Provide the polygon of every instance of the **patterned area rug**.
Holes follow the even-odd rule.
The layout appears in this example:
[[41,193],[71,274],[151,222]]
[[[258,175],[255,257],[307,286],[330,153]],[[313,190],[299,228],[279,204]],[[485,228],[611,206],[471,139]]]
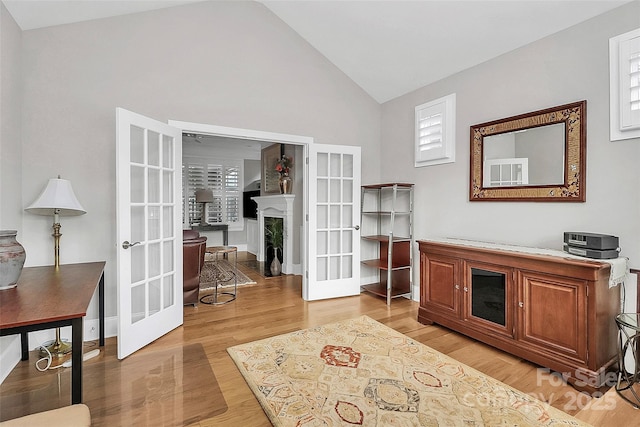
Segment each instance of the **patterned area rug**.
[[547,404],[514,389],[367,317],[362,317],[291,333],[232,347],[227,350],[274,426],[519,426],[588,426],[582,422]]
[[[219,281],[219,288],[234,286],[234,278],[237,274],[238,286],[257,283],[244,274],[240,269],[235,270],[233,264],[233,259],[230,261],[223,259],[219,259],[218,262],[206,259],[201,273],[200,280],[200,291],[210,290],[215,288],[215,282],[217,277]],[[238,262],[238,267],[241,265]]]

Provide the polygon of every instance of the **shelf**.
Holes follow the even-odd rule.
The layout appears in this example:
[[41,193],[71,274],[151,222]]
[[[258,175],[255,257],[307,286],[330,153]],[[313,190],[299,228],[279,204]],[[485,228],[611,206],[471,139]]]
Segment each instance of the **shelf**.
[[[383,270],[388,270],[388,266],[386,260],[376,259],[367,260],[361,261],[361,263],[370,267],[377,268]],[[392,264],[392,270],[396,270],[412,268],[410,264],[396,263],[398,262]]]
[[410,189],[413,188],[414,184],[404,183],[385,183],[383,184],[363,185],[362,188],[365,189],[377,189],[390,188],[394,186],[398,186],[398,188]]
[[[386,298],[387,304],[391,304],[391,299],[403,295],[411,295],[412,289],[413,264],[411,247],[413,231],[413,184],[401,183],[362,185],[361,196],[361,238],[363,242],[373,242],[365,244],[369,258],[376,255],[376,259],[361,260],[361,266],[375,269],[375,276],[371,270],[367,270],[367,274],[371,274],[370,279],[375,282],[360,287],[362,291]],[[397,237],[396,232],[405,235]],[[400,218],[397,224],[396,218]]]
[[[382,283],[373,283],[361,286],[362,290],[373,294],[378,296],[387,297],[387,289],[386,284]],[[409,295],[410,291],[407,284],[407,287],[401,288],[392,287],[390,294],[390,297],[393,298],[399,297],[405,295]]]
[[[387,235],[373,235],[369,236],[361,236],[362,239],[381,242],[388,242],[389,240],[389,236]],[[410,241],[412,240],[408,237],[395,237],[395,235],[392,240],[393,243],[399,242]]]
[[398,215],[409,215],[413,213],[410,211],[363,211],[362,214],[384,215],[389,215],[393,214]]

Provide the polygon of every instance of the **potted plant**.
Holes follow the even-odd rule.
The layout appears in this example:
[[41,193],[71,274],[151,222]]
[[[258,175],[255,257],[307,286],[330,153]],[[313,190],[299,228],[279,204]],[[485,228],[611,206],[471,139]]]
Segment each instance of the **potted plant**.
[[283,220],[279,218],[270,218],[265,221],[265,233],[273,249],[273,259],[270,266],[270,271],[273,276],[277,276],[281,274],[281,264],[278,255],[278,249],[283,249]]

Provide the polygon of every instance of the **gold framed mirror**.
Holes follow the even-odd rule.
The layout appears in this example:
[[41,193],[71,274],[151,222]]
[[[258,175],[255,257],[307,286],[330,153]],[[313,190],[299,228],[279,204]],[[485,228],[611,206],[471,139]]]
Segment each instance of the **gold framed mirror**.
[[532,201],[585,202],[586,132],[586,100],[577,102],[472,126],[470,130],[471,153],[469,201]]

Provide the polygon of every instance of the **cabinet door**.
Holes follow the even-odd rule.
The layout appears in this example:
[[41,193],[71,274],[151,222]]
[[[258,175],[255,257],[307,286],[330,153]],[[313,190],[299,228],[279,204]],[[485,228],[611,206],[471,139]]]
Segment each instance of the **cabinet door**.
[[586,290],[587,284],[582,281],[522,271],[519,274],[520,289],[519,306],[519,340],[544,350],[562,354],[583,363],[587,363],[587,343]]
[[430,311],[442,313],[455,318],[459,318],[460,310],[460,260],[455,258],[430,254],[421,253],[421,273],[423,286],[421,286],[421,306]]
[[513,282],[513,269],[490,264],[467,261],[465,265],[465,276],[463,288],[463,318],[470,326],[474,326],[483,331],[491,330],[500,334],[511,337],[515,336],[513,309],[516,294]]

